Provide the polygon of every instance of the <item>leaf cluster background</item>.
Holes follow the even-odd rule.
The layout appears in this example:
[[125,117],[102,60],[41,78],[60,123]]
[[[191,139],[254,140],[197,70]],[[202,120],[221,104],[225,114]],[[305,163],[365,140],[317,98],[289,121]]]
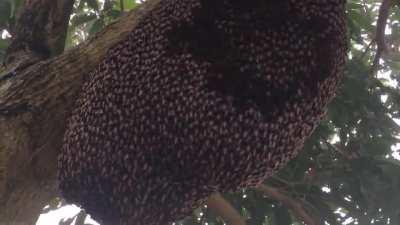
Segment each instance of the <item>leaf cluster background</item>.
[[[326,117],[308,141],[302,154],[290,163],[276,175],[265,181],[266,185],[277,188],[281,193],[299,203],[320,224],[336,225],[341,224],[355,225],[376,224],[400,224],[400,154],[399,149],[400,125],[400,1],[393,1],[386,27],[385,41],[390,49],[379,59],[378,72],[374,71],[373,64],[377,51],[376,34],[377,21],[381,0],[349,0],[347,4],[348,41],[350,46],[344,79],[336,97],[331,103]],[[71,16],[66,43],[66,51],[91,37],[125,13],[141,3],[131,0],[81,0],[75,2],[73,15]],[[301,223],[294,213],[280,202],[259,191],[250,189],[237,193],[224,193],[224,197],[229,201],[246,220],[248,225],[288,225]],[[23,0],[0,0],[0,61],[12,37],[15,16]],[[195,211],[193,216],[177,223],[188,225],[206,224],[213,225],[225,224],[222,220],[205,206]],[[56,199],[44,209],[44,213],[61,207],[65,204],[62,200]],[[60,221],[60,224],[72,224],[72,220]],[[86,215],[81,212],[77,217],[81,218]]]

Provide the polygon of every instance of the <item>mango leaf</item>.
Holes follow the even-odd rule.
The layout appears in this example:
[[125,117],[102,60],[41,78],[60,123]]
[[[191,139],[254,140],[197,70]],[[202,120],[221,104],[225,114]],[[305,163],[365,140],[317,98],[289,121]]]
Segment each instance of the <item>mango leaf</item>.
[[71,21],[73,27],[74,27],[84,24],[97,18],[98,17],[94,14],[80,14],[82,15],[77,15],[72,18]]
[[0,37],[0,50],[5,50],[7,48],[9,44],[9,40],[7,39],[1,39]]
[[9,44],[8,40],[5,40],[0,38],[0,63],[2,63],[5,55],[5,51],[7,48]]
[[365,145],[364,149],[368,155],[383,155],[391,152],[391,147],[392,143],[386,139],[385,138],[377,137],[372,137],[374,138],[370,138]]
[[0,0],[0,27],[5,26],[8,24],[8,21],[11,16],[11,3],[8,1],[4,0]]
[[23,2],[23,0],[9,0],[9,1],[11,5],[11,16],[14,17],[15,17],[16,10],[20,7]]
[[115,6],[115,9],[117,9],[121,11],[122,11],[123,8],[123,11],[128,11],[134,8],[137,4],[135,0],[118,0]]
[[89,7],[95,10],[95,11],[99,11],[99,4],[97,0],[85,0]]
[[134,0],[123,0],[124,7],[126,11],[128,11],[136,7],[137,5],[136,1]]
[[393,60],[393,61],[391,60],[389,60],[385,62],[390,66],[390,67],[392,70],[397,71],[399,72],[400,70],[400,62],[398,61]]
[[361,28],[367,30],[367,31],[371,31],[375,28],[371,25],[372,23],[372,19],[367,15],[364,14],[366,13],[361,13],[360,10],[351,10],[348,12],[352,20],[354,20],[356,24],[360,26]]
[[121,17],[121,11],[116,9],[112,9],[108,11],[107,10],[107,14],[105,14],[113,20],[119,17],[120,15]]
[[105,25],[104,20],[101,18],[98,19],[90,26],[89,31],[89,36],[91,36],[103,29],[103,28]]
[[276,224],[283,225],[292,225],[292,221],[291,216],[289,212],[285,207],[279,206],[280,207],[276,207],[275,214],[275,218]]
[[67,31],[67,33],[65,41],[65,50],[70,48],[74,46],[73,37],[73,33],[75,32],[75,28],[73,27],[69,27]]
[[309,206],[313,205],[312,206],[313,211],[322,218],[327,221],[332,225],[340,225],[340,223],[339,223],[334,215],[334,209],[329,205],[330,204],[316,194],[312,194],[314,195],[309,195],[306,197],[306,201],[303,202],[305,203],[309,203],[308,207]]

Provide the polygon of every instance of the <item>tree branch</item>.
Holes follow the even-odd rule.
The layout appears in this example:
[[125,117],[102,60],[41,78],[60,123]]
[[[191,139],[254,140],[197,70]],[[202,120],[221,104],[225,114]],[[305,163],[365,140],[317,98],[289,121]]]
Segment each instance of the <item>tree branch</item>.
[[[56,159],[62,143],[66,117],[71,110],[76,94],[79,92],[84,75],[91,71],[98,64],[109,48],[125,38],[147,12],[151,10],[160,0],[149,0],[125,15],[119,20],[111,24],[91,39],[57,57],[25,67],[21,67],[17,70],[0,77],[0,133],[4,135],[0,137],[0,207],[0,224],[8,224],[12,222],[17,222],[23,224],[34,224],[37,217],[46,203],[57,195],[56,180]],[[236,210],[221,196],[217,194],[210,197],[207,202],[208,206],[224,219],[230,225],[245,225],[244,221]],[[19,137],[16,141],[13,137]],[[14,162],[24,163],[22,165]]]
[[382,0],[381,6],[380,6],[379,10],[379,14],[377,22],[376,36],[375,38],[377,46],[377,50],[373,61],[372,70],[372,74],[375,74],[374,75],[378,72],[379,68],[379,62],[382,57],[382,55],[388,51],[388,48],[386,44],[385,38],[385,34],[387,22],[389,15],[389,11],[391,7],[392,3],[392,0]]
[[5,78],[0,76],[0,114],[9,114],[21,106],[31,109],[42,109],[48,107],[52,104],[56,104],[59,99],[63,97],[69,97],[65,100],[71,103],[75,99],[69,99],[78,92],[83,76],[92,70],[100,61],[106,53],[106,51],[120,41],[125,39],[128,34],[137,24],[146,12],[150,10],[160,0],[149,0],[115,22],[106,27],[105,29],[89,40],[57,57],[44,61],[38,63],[20,71],[14,71],[14,75],[10,75]]
[[219,194],[214,194],[207,199],[206,203],[209,208],[222,218],[227,225],[246,225],[245,221],[233,206],[225,199]]
[[106,53],[108,49],[120,41],[126,38],[127,34],[133,29],[143,17],[160,0],[149,0],[106,28],[91,39],[76,48],[70,50],[59,56],[11,71],[0,76],[0,209],[0,224],[34,224],[41,210],[49,200],[57,196],[56,179],[57,166],[56,165],[58,152],[62,144],[62,140],[66,119],[71,109],[76,96],[80,89],[83,77],[97,65]]
[[291,210],[294,214],[306,224],[309,225],[317,225],[316,219],[311,216],[310,214],[300,203],[293,199],[287,196],[282,193],[276,188],[265,185],[261,185],[255,189],[266,194],[273,199],[281,203],[286,207]]
[[123,0],[120,0],[120,8],[122,13],[124,13],[125,9],[124,11],[124,4]]
[[18,13],[17,23],[14,30],[14,34],[12,38],[12,42],[7,50],[5,58],[5,64],[8,65],[25,60],[31,60],[34,64],[35,60],[45,59],[62,53],[64,49],[66,35],[68,26],[69,18],[73,8],[74,0],[28,0],[30,1],[25,1],[20,13]]

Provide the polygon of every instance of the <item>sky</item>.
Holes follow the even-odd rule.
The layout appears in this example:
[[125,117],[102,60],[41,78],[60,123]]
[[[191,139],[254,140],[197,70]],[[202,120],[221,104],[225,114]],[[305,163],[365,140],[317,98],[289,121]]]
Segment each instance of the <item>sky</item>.
[[[36,224],[37,225],[58,225],[60,220],[69,218],[73,217],[79,213],[80,212],[80,208],[74,205],[69,205],[61,208],[57,210],[50,211],[50,212],[45,214],[41,214]],[[99,224],[88,216],[85,221],[85,223],[88,223],[94,225],[99,225]],[[73,222],[72,225],[74,224]]]

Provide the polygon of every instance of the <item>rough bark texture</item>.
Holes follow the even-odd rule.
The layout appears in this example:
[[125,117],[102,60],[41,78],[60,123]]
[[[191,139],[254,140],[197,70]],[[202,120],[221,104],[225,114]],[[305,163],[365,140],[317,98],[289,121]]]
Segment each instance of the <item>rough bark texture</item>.
[[305,208],[300,202],[295,200],[279,191],[278,189],[270,186],[265,185],[261,185],[255,190],[257,190],[266,194],[272,198],[273,199],[281,203],[286,207],[292,211],[295,215],[307,225],[317,225],[317,218],[313,218],[313,217],[310,212],[308,212]]
[[30,1],[25,1],[21,11],[17,17],[17,23],[14,29],[11,31],[13,35],[13,39],[12,43],[8,49],[5,60],[6,65],[16,63],[20,64],[23,59],[34,63],[35,61],[57,55],[63,52],[65,43],[65,39],[67,31],[69,18],[73,6],[74,0],[60,0],[56,1],[50,0],[28,0]]
[[210,196],[206,202],[206,205],[213,211],[223,219],[226,224],[231,225],[246,225],[246,223],[237,210],[226,200],[219,194],[215,194],[211,196]]
[[159,0],[149,1],[109,26],[93,38],[73,49],[57,57],[36,63],[21,70],[5,73],[0,71],[0,205],[0,224],[34,224],[40,213],[41,208],[52,198],[57,196],[56,183],[56,159],[64,131],[65,121],[80,87],[83,76],[95,66],[105,54],[106,50],[125,37],[131,29],[135,27],[140,18]]
[[327,104],[333,96],[342,74],[346,50],[344,0],[318,1],[284,1],[278,4],[274,1],[257,0],[247,5],[240,1],[226,0],[216,3],[212,0],[168,0],[159,3],[126,40],[111,50],[101,65],[90,75],[69,123],[62,150],[59,157],[60,187],[65,198],[84,207],[94,218],[113,224],[167,224],[188,215],[213,192],[226,192],[257,185],[281,168],[297,154],[323,115]]
[[[30,19],[21,19],[21,27],[17,27],[15,32],[17,36],[27,36],[10,48],[8,60],[9,66],[4,70],[0,70],[0,225],[13,224],[34,224],[44,205],[58,195],[56,187],[56,160],[64,132],[65,120],[70,112],[84,75],[93,69],[106,53],[107,49],[125,38],[141,19],[159,0],[149,0],[145,3],[109,26],[93,38],[73,49],[59,56],[43,61],[37,62],[41,57],[49,57],[59,54],[63,46],[61,42],[65,37],[52,35],[59,32],[65,32],[65,17],[70,9],[72,0],[32,0],[26,2],[26,7],[30,7],[31,19],[38,21],[47,19],[48,26],[38,27],[34,33],[27,33],[23,26],[29,26]],[[245,224],[238,213],[219,195],[214,195],[208,201],[209,206],[229,224]],[[45,9],[46,15],[35,14],[35,10],[41,9],[34,2],[48,3],[49,7]],[[36,47],[46,50],[44,56],[40,52],[35,52]],[[32,54],[40,54],[37,59],[29,61]],[[275,199],[284,201],[288,200],[277,195]],[[308,216],[303,215],[304,222]],[[38,40],[41,44],[36,46]],[[59,29],[60,23],[63,29]],[[297,207],[291,207],[295,211]]]

